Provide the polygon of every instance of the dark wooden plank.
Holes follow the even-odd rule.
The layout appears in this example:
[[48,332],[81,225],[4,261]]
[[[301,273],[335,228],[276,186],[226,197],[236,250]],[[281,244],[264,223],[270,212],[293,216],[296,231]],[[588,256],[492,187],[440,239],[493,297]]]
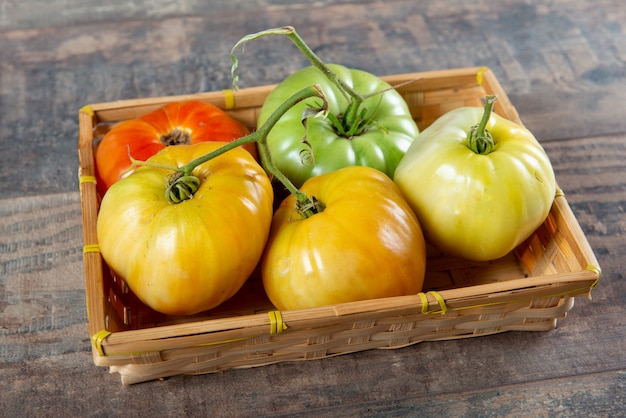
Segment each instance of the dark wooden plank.
[[175,4],[168,0],[111,0],[103,4],[90,0],[52,0],[44,2],[32,0],[4,3],[0,17],[0,30],[28,29],[53,26],[59,27],[63,26],[91,24],[114,21],[118,22],[132,20],[158,19],[174,17],[184,17],[231,12],[235,12],[252,17],[258,10],[279,8],[296,10],[304,10],[323,7],[333,4],[363,4],[376,2],[373,0],[317,0],[313,3],[301,0],[237,0],[221,1],[187,0],[179,1]]
[[[505,415],[519,406],[532,415],[551,409],[571,416],[586,412],[600,416],[618,416],[626,411],[618,392],[623,389],[626,366],[626,291],[624,280],[626,238],[624,233],[626,188],[626,135],[549,142],[545,145],[555,167],[557,177],[597,254],[605,275],[592,294],[594,300],[578,299],[576,305],[557,329],[546,333],[514,332],[479,338],[424,343],[398,350],[376,350],[322,360],[281,364],[196,377],[182,376],[123,388],[118,377],[92,364],[86,321],[83,280],[78,192],[0,200],[0,376],[13,384],[0,393],[0,405],[10,416],[22,412],[37,415],[114,415],[119,414],[167,416],[178,414],[237,416],[308,413],[312,416],[395,416],[459,411],[463,415]],[[19,400],[27,397],[33,401],[25,404]]]
[[536,382],[498,387],[477,391],[466,391],[433,396],[410,396],[389,401],[377,401],[328,407],[303,413],[298,412],[299,416],[338,418],[347,417],[379,417],[430,416],[460,417],[507,416],[558,416],[617,417],[623,414],[623,400],[622,395],[626,389],[626,371],[620,370],[596,374],[586,375],[573,379],[569,377]]
[[[618,0],[533,2],[510,0],[500,2],[322,1],[311,4],[285,0],[210,2],[188,0],[174,6],[162,0],[96,2],[73,0],[42,2],[27,0],[0,6],[0,320],[0,377],[5,384],[0,395],[0,416],[151,416],[201,415],[208,416],[308,415],[312,416],[517,415],[625,416],[623,398],[626,364],[625,214],[626,188],[626,121],[623,117],[624,63],[626,10]],[[554,163],[557,178],[599,258],[604,275],[590,302],[582,298],[556,330],[545,333],[510,333],[472,339],[426,343],[393,351],[370,351],[318,361],[283,364],[195,377],[179,377],[122,388],[118,376],[92,365],[84,297],[80,211],[76,177],[77,109],[85,103],[228,88],[231,45],[244,34],[283,24],[293,24],[323,58],[383,74],[488,64],[493,69],[526,123],[543,141]],[[287,40],[267,39],[246,47],[240,74],[243,86],[276,82],[305,63]]]
[[[191,377],[124,387],[115,382],[115,377],[102,373],[89,372],[82,364],[91,361],[86,352],[70,356],[42,358],[38,361],[11,365],[2,369],[3,375],[13,379],[11,391],[0,396],[0,404],[6,417],[25,416],[162,417],[183,416],[240,417],[317,417],[321,418],[431,416],[459,417],[512,416],[621,417],[625,412],[623,395],[626,388],[626,369],[509,385],[494,385],[480,390],[451,388],[448,392],[438,393],[412,390],[417,385],[412,380],[421,376],[398,376],[391,370],[381,385],[372,386],[369,390],[353,391],[340,387],[335,374],[328,375],[327,387],[319,387],[316,379],[306,375],[289,376],[285,373],[302,371],[273,366],[274,373],[268,374],[261,369],[248,371],[237,371],[216,375]],[[406,392],[391,396],[383,384],[399,385],[403,377]],[[36,374],[38,379],[27,378]]]
[[[491,66],[528,126],[543,140],[626,132],[622,109],[626,78],[624,63],[626,10],[618,0],[580,1],[557,0],[548,4],[510,0],[489,3],[458,0],[443,2],[382,1],[374,2],[322,2],[304,12],[305,2],[210,2],[190,1],[175,9],[155,0],[142,2],[143,8],[118,0],[109,8],[92,1],[65,0],[49,3],[14,2],[4,8],[0,24],[0,140],[4,151],[0,152],[0,195],[9,196],[70,191],[77,187],[76,166],[77,109],[86,103],[224,89],[230,87],[228,52],[243,34],[291,23],[325,60],[361,68],[379,75],[481,65]],[[248,46],[241,58],[241,85],[248,86],[277,82],[306,63],[287,39],[267,39]],[[51,7],[64,13],[48,13]]]

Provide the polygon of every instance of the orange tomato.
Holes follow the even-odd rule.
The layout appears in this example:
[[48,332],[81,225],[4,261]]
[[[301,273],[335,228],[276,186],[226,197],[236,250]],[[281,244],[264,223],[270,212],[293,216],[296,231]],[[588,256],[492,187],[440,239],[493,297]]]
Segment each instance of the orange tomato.
[[[224,111],[213,105],[196,100],[171,103],[140,117],[122,122],[113,127],[104,137],[97,147],[95,157],[98,188],[101,195],[124,175],[129,173],[131,162],[129,155],[138,160],[145,161],[162,149],[169,145],[188,144],[209,141],[229,142],[249,134],[249,129],[241,122],[233,118]],[[257,157],[256,144],[252,143],[244,146],[255,158]]]
[[278,309],[300,309],[368,299],[415,294],[421,291],[425,274],[426,254],[425,243],[418,220],[391,179],[377,169],[361,166],[352,166],[308,179],[300,189],[308,196],[313,196],[325,206],[324,210],[303,219],[295,208],[296,197],[292,194],[284,200],[274,215],[271,232],[262,261],[262,279],[268,297]]

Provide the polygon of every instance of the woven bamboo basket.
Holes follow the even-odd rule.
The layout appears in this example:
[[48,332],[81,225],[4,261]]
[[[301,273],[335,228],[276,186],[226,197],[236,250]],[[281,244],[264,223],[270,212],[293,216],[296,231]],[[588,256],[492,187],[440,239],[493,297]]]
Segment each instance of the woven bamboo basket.
[[[234,117],[253,127],[264,99],[273,86],[264,86],[239,90],[121,101],[86,106],[79,111],[80,186],[83,218],[87,310],[95,364],[119,373],[124,385],[181,374],[199,374],[259,366],[279,362],[322,358],[376,348],[398,348],[425,341],[480,336],[507,331],[537,331],[553,329],[573,306],[575,297],[586,296],[599,280],[600,269],[590,246],[562,193],[557,196],[547,220],[529,239],[503,258],[489,262],[474,262],[442,255],[429,247],[424,291],[416,295],[370,300],[303,310],[277,312],[265,295],[259,277],[253,275],[236,296],[213,310],[189,317],[170,317],[156,313],[140,303],[121,279],[109,270],[99,253],[96,228],[99,200],[95,185],[94,149],[97,142],[115,123],[142,115],[172,101],[198,99],[225,109]],[[516,110],[489,68],[480,67],[387,76],[383,77],[403,95],[422,130],[445,112],[461,106],[483,106],[481,100],[488,94],[496,94],[495,112],[511,120],[520,122]]]

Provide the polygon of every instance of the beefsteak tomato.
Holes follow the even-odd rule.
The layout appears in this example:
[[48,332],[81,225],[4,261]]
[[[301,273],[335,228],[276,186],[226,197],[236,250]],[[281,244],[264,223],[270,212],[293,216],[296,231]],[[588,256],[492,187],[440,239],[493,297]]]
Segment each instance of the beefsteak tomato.
[[273,194],[270,180],[255,159],[245,150],[236,148],[197,166],[192,172],[198,186],[192,197],[173,204],[166,198],[167,184],[173,171],[159,166],[181,167],[225,144],[220,142],[203,142],[198,144],[170,146],[163,149],[148,160],[148,164],[139,168],[131,175],[115,183],[103,197],[97,221],[97,231],[101,254],[109,266],[127,282],[131,290],[147,305],[157,311],[167,314],[187,315],[213,308],[234,295],[259,263],[268,235],[272,218]]
[[[106,134],[98,145],[95,155],[98,190],[102,196],[110,186],[120,179],[122,175],[130,173],[131,162],[129,155],[138,160],[144,161],[166,146],[181,144],[189,144],[208,141],[228,142],[248,134],[249,130],[244,124],[233,118],[216,106],[196,100],[169,103],[154,111],[140,117],[119,123]],[[256,144],[248,144],[244,146],[256,159]]]
[[316,198],[321,210],[305,218],[298,209],[296,196],[292,194],[283,201],[275,213],[261,268],[263,284],[269,299],[279,309],[299,309],[353,301],[420,293],[424,278],[426,258],[424,239],[418,220],[392,180],[380,171],[368,167],[350,166],[333,172],[314,177],[306,181],[300,189],[301,193]]
[[397,168],[394,179],[417,214],[427,240],[443,252],[468,259],[483,261],[503,257],[534,232],[547,217],[556,193],[556,180],[549,158],[531,131],[490,111],[495,97],[488,97],[485,109],[470,107],[456,109],[442,116],[422,132],[410,148]]
[[408,106],[400,94],[388,84],[373,74],[339,65],[328,64],[327,68],[340,80],[364,98],[360,104],[353,101],[348,94],[325,73],[315,66],[306,67],[288,76],[268,95],[260,111],[258,126],[262,126],[274,111],[294,93],[308,85],[319,84],[328,102],[328,113],[326,117],[303,116],[312,113],[307,110],[321,107],[318,99],[306,100],[290,109],[276,124],[267,137],[268,148],[277,167],[299,188],[308,178],[349,166],[356,165],[373,167],[392,177],[398,163],[419,132]]

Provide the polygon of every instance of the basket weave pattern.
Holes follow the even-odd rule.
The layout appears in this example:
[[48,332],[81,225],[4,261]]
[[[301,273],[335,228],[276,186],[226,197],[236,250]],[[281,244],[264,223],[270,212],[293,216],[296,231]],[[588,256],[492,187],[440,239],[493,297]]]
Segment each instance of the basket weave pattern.
[[[179,374],[200,374],[288,361],[322,358],[376,348],[399,348],[423,341],[470,337],[509,331],[541,331],[553,329],[573,306],[575,297],[588,295],[600,277],[598,263],[564,196],[559,194],[546,221],[529,239],[504,258],[488,262],[473,262],[443,255],[429,247],[424,292],[415,295],[355,302],[298,311],[277,312],[264,294],[260,279],[254,275],[236,296],[214,310],[190,317],[168,317],[152,311],[140,303],[120,278],[110,271],[99,254],[96,227],[99,199],[95,186],[94,146],[114,123],[142,115],[174,100],[199,99],[216,105],[253,128],[263,101],[273,85],[239,90],[123,101],[85,106],[79,113],[80,185],[84,225],[86,291],[90,333],[92,337],[94,362],[120,374],[125,385]],[[383,77],[404,96],[421,130],[447,111],[463,106],[481,106],[486,94],[498,96],[494,112],[519,123],[518,115],[490,69],[481,67],[388,76]]]

